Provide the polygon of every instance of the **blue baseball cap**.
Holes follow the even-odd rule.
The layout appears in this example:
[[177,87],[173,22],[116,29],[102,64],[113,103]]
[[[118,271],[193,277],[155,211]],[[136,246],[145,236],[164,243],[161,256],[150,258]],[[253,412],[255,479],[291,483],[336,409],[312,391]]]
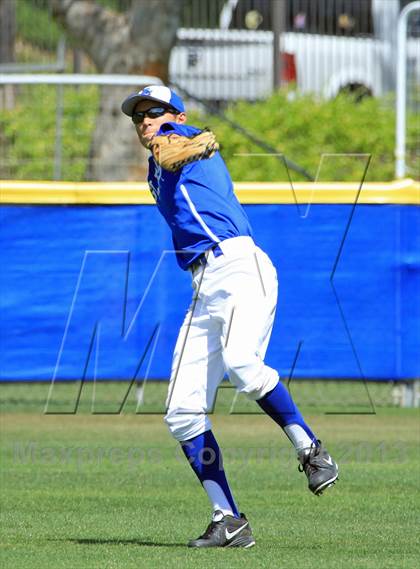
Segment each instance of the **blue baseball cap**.
[[163,104],[173,108],[179,112],[185,112],[183,101],[176,93],[166,86],[148,86],[139,91],[128,96],[123,102],[121,108],[124,113],[129,116],[132,117],[136,104],[143,100],[148,100]]

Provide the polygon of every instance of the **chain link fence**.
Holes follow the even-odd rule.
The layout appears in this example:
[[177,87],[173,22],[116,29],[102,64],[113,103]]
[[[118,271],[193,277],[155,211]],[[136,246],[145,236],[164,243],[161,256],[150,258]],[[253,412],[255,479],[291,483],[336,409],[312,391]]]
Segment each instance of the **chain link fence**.
[[[332,414],[374,414],[381,408],[419,406],[420,390],[417,384],[415,401],[405,400],[405,385],[397,382],[327,381],[315,380],[305,381],[295,380],[288,385],[296,404],[311,413]],[[79,402],[76,409],[78,413],[91,413],[93,408],[97,412],[112,413],[119,409],[122,400],[127,397],[122,413],[153,414],[165,414],[165,403],[168,386],[167,381],[140,381],[133,383],[104,381],[102,382],[86,382],[83,386]],[[29,411],[38,412],[45,411],[50,387],[49,383],[34,383],[14,382],[2,384],[0,405],[3,412]],[[211,412],[217,415],[225,414],[264,414],[255,404],[243,395],[237,395],[235,389],[227,382],[222,382]],[[67,381],[55,384],[46,412],[64,412],[75,406],[81,382]]]

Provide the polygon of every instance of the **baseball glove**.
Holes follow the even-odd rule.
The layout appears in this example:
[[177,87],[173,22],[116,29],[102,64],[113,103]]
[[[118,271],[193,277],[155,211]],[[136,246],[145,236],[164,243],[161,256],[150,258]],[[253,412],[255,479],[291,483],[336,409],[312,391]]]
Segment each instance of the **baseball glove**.
[[189,137],[176,134],[160,135],[154,137],[151,142],[150,149],[156,162],[163,168],[174,173],[188,163],[198,160],[212,157],[219,148],[214,134],[210,130],[206,129],[199,133]]

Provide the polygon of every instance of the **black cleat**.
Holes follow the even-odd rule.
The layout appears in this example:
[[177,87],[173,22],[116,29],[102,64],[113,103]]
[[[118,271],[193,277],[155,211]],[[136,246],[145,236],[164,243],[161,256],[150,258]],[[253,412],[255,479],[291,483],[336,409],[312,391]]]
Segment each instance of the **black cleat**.
[[304,471],[308,479],[308,488],[316,495],[321,495],[323,491],[334,484],[338,478],[338,466],[328,453],[326,449],[322,447],[321,441],[318,441],[319,446],[312,445],[311,447],[298,453],[298,459],[300,463],[299,468],[300,473]]
[[219,510],[213,513],[213,519],[203,534],[195,540],[191,540],[188,544],[189,547],[203,548],[206,547],[238,547],[249,548],[256,544],[255,543],[249,523],[244,514],[240,514],[240,519],[230,515],[225,515]]

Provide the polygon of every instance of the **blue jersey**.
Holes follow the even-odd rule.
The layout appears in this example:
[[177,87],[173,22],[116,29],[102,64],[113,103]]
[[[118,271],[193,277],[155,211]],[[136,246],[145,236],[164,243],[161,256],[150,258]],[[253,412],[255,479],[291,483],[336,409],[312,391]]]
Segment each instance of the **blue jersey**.
[[[185,270],[205,251],[223,240],[240,236],[252,236],[252,230],[248,219],[233,191],[233,184],[226,166],[218,151],[212,158],[200,160],[191,163],[174,173],[164,169],[157,165],[152,156],[149,160],[148,182],[158,208],[170,227],[178,264]],[[201,131],[195,127],[170,122],[163,124],[157,134],[166,134],[171,132],[182,135],[190,136]]]

